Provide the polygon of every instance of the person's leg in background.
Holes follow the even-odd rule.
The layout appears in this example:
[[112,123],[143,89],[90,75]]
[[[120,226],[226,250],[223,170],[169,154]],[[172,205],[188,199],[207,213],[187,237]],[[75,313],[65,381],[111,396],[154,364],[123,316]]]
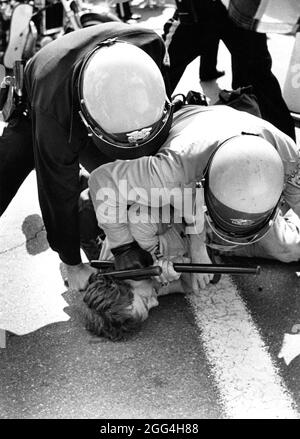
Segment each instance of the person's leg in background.
[[138,20],[141,18],[141,15],[137,14],[133,14],[131,10],[130,1],[124,1],[122,2],[117,2],[116,4],[116,8],[115,10],[117,15],[122,21],[126,22],[129,20],[137,21]]
[[131,12],[130,5],[129,1],[121,3],[116,3],[116,13],[119,18],[124,21],[126,21],[131,18]]
[[[162,37],[165,42],[166,48],[166,54],[164,62],[168,69],[168,76],[170,93],[173,93],[187,66],[191,62],[201,54],[201,51],[199,47],[199,41],[201,41],[202,35],[201,27],[198,23],[194,24],[181,24],[178,20],[175,12],[175,15],[165,23]],[[205,47],[205,43],[204,41],[200,47]]]
[[204,51],[200,59],[200,64],[199,73],[200,81],[205,81],[214,80],[224,75],[226,71],[219,71],[217,68],[217,60],[218,54],[219,42],[218,38],[213,37],[207,41],[207,45],[204,49]]
[[32,141],[32,130],[31,121],[29,117],[22,114],[17,114],[12,116],[12,117],[0,138],[0,215],[2,215],[17,192],[23,182],[28,175],[34,168],[34,159]]
[[289,110],[283,98],[280,86],[277,79],[271,71],[272,63],[272,59],[267,46],[267,38],[265,34],[247,30],[237,26],[228,16],[226,9],[219,0],[216,4],[216,20],[220,37],[227,47],[231,54],[232,60],[232,88],[235,89],[241,87],[252,85],[254,94],[256,95],[263,118],[268,121],[295,140],[295,130],[294,123]]

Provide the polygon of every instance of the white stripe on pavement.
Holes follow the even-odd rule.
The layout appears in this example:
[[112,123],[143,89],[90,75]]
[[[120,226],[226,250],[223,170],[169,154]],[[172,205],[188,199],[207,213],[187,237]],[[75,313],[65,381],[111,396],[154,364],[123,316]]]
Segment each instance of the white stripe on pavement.
[[235,419],[272,419],[276,418],[285,419],[299,418],[293,406],[293,401],[284,385],[261,337],[243,301],[239,295],[236,288],[229,277],[223,275],[221,281],[216,285],[212,285],[206,290],[202,290],[200,296],[188,295],[188,300],[194,310],[196,322],[200,330],[200,339],[204,346],[206,355],[214,373],[214,377],[217,383],[223,406],[228,417]]

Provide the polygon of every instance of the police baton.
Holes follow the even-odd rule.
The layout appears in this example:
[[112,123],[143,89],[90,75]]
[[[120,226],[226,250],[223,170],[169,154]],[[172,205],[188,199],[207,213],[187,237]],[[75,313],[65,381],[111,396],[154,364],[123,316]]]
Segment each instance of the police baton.
[[[250,267],[246,267],[230,265],[223,265],[187,263],[173,263],[173,267],[176,272],[183,273],[201,273],[224,274],[260,274],[260,266]],[[163,273],[161,267],[157,266],[151,266],[137,269],[121,270],[113,270],[114,266],[114,261],[104,261],[92,260],[90,263],[91,266],[98,269],[104,269],[111,268],[113,269],[102,273],[105,276],[113,276],[122,279],[137,279],[148,278],[154,276],[158,276]]]

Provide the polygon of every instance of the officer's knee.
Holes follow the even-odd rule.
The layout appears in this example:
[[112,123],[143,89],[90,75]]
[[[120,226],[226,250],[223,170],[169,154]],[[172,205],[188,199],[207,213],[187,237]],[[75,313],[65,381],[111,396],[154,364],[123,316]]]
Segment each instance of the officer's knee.
[[267,253],[273,258],[282,262],[287,263],[298,261],[300,258],[300,243],[276,242],[278,243],[272,245],[268,247]]
[[300,257],[300,248],[298,248],[297,251],[290,249],[285,249],[285,251],[283,251],[277,254],[276,259],[282,262],[287,263],[299,261]]

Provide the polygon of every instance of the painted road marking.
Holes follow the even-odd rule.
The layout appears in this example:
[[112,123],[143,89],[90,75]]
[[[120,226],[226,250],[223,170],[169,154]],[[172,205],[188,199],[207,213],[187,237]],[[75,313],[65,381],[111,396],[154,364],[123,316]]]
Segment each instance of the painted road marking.
[[299,418],[293,400],[281,379],[278,370],[274,364],[260,335],[244,303],[230,277],[223,275],[219,284],[210,286],[208,290],[203,290],[199,296],[193,295],[186,296],[193,309],[196,322],[200,330],[199,337],[203,345],[209,362],[214,373],[214,377],[218,386],[222,404],[228,418],[239,419],[272,419],[276,418],[285,419],[292,419]]

